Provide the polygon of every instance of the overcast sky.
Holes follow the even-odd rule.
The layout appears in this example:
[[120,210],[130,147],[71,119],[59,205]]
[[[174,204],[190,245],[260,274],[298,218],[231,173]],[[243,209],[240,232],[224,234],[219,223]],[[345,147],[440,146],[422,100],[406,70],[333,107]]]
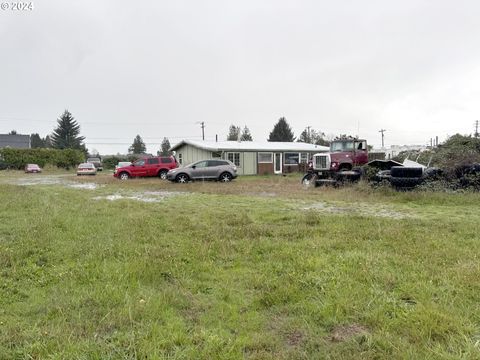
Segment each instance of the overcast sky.
[[163,137],[168,137],[172,144],[183,138],[201,140],[200,121],[205,122],[206,140],[225,139],[230,124],[249,127],[255,140],[266,140],[276,121],[284,115],[297,136],[307,125],[329,134],[351,134],[365,137],[371,145],[381,144],[380,129],[385,129],[385,144],[425,144],[437,134],[441,140],[456,133],[472,134],[476,118],[480,120],[480,1],[409,1],[306,1],[301,0],[131,1],[109,0],[95,1],[35,0],[33,11],[0,10],[0,132],[39,133],[42,137],[52,132],[61,113],[67,108],[79,123],[89,149],[96,149],[102,154],[125,153],[137,133],[146,141],[148,152],[156,152]]

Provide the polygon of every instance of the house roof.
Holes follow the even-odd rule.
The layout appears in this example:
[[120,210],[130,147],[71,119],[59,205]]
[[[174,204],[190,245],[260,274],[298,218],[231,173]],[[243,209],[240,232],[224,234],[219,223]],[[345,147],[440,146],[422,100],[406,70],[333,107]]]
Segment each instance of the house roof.
[[17,148],[30,148],[30,135],[26,135],[14,134],[16,135],[8,134],[0,134],[0,148],[6,147]]
[[329,151],[329,147],[299,142],[271,142],[245,141],[241,142],[235,141],[205,141],[183,140],[171,147],[171,151],[177,150],[184,145],[190,145],[199,148],[211,151],[283,151],[306,152],[325,152]]

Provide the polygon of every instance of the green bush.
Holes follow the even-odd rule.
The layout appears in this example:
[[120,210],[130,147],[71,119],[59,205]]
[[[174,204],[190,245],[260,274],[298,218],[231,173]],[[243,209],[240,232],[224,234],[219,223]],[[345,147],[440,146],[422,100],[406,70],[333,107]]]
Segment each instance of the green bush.
[[18,169],[24,168],[26,164],[33,163],[37,164],[42,167],[48,164],[67,169],[76,165],[84,161],[84,154],[81,150],[67,149],[62,150],[56,149],[43,148],[31,149],[19,149],[5,148],[0,150],[0,155],[9,168]]

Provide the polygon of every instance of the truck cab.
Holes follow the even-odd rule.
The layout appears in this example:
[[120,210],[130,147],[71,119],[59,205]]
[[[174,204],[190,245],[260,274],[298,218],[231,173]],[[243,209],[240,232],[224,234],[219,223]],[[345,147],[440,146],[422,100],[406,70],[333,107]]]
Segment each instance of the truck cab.
[[368,154],[367,141],[362,139],[344,139],[334,140],[331,144],[329,153],[320,153],[313,155],[310,167],[310,171],[315,173],[320,178],[327,178],[336,175],[348,176],[351,175],[358,175],[349,172],[356,172],[355,168],[363,165],[368,162]]

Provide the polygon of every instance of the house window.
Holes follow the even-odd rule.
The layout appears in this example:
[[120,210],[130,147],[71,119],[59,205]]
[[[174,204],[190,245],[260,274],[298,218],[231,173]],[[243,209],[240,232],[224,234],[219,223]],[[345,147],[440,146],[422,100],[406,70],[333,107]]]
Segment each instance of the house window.
[[258,155],[258,163],[272,163],[273,161],[273,155],[272,153],[264,152],[259,152]]
[[178,160],[179,164],[182,164],[182,160],[183,162],[182,157],[182,153],[179,153],[178,156]]
[[301,163],[307,163],[308,161],[308,153],[301,153],[300,160]]
[[299,163],[300,154],[298,153],[285,153],[284,156],[284,164],[287,165],[298,165]]
[[220,158],[222,157],[222,153],[220,152],[212,152],[212,158]]
[[227,159],[233,163],[238,167],[240,167],[240,153],[236,152],[234,153],[227,153]]

